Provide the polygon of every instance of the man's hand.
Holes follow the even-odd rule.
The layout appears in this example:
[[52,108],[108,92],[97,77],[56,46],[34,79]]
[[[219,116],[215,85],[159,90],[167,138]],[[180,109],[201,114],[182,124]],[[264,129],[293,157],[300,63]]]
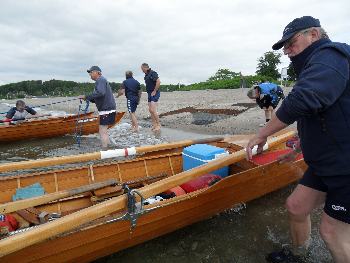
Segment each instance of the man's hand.
[[256,135],[251,139],[250,139],[246,147],[247,159],[250,160],[251,160],[253,155],[252,152],[253,147],[256,145],[258,146],[257,151],[257,153],[261,153],[263,151],[263,147],[267,141],[267,137],[261,137],[257,135]]
[[153,90],[151,94],[151,96],[155,96],[157,91],[155,90]]

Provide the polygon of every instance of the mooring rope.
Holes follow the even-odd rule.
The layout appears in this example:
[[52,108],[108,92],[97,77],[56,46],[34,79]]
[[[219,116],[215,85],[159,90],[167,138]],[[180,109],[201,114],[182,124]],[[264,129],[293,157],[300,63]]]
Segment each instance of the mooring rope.
[[[54,102],[46,104],[41,105],[31,106],[31,108],[42,107],[48,106],[51,105],[63,103],[76,100],[80,99],[78,98],[73,98],[71,99],[70,99],[62,101]],[[0,114],[7,114],[7,112],[1,112]],[[10,107],[12,106],[7,106]]]
[[81,140],[83,125],[86,119],[86,114],[88,110],[89,106],[89,102],[88,100],[84,101],[86,102],[85,109],[83,110],[84,116],[82,120],[80,119],[80,115],[82,103],[82,100],[80,100],[80,104],[79,104],[76,124],[75,129],[75,135],[79,148],[81,144]]

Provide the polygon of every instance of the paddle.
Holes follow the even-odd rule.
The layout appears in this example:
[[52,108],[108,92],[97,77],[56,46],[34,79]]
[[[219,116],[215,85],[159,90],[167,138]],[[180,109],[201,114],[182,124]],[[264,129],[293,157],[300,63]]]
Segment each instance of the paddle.
[[71,163],[83,162],[102,159],[119,157],[157,151],[182,147],[194,144],[215,142],[220,141],[224,139],[224,137],[214,137],[210,138],[191,140],[187,140],[170,143],[138,147],[134,147],[128,148],[103,151],[91,153],[76,155],[65,156],[59,157],[47,158],[36,160],[25,161],[10,163],[0,164],[0,172],[11,171],[23,169],[27,169],[57,165]]
[[[41,225],[36,228],[4,239],[0,241],[0,257],[14,252],[53,237],[57,235],[71,230],[81,225],[110,214],[126,207],[127,201],[125,193],[124,195],[114,198],[88,208],[86,208],[51,222]],[[192,169],[183,172],[138,189],[138,192],[145,198],[149,197],[184,183],[190,180],[220,168],[242,160],[246,157],[246,151],[243,149],[227,156],[212,161],[208,163]],[[281,143],[291,137],[295,135],[295,132],[287,132],[268,141],[269,146],[273,147],[273,146]]]
[[115,179],[110,179],[105,181],[79,187],[67,190],[60,191],[55,193],[48,194],[41,196],[10,202],[4,204],[0,204],[0,214],[5,214],[9,213],[30,207],[32,207],[47,203],[64,198],[91,191],[103,188],[109,186],[118,184]]

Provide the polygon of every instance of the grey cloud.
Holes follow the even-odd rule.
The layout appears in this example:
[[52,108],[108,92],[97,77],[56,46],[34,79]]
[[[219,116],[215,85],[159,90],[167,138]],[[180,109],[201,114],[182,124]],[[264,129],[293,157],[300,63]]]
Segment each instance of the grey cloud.
[[[322,24],[332,32],[335,40],[348,41],[346,33],[349,25],[345,7],[349,5],[348,1],[339,0],[335,3],[322,0],[307,5],[300,0],[288,3],[281,1],[230,1],[188,0],[166,1],[162,0],[144,1],[138,0],[70,1],[66,0],[54,1],[36,0],[36,1],[4,0],[0,12],[0,28],[2,35],[0,42],[0,50],[4,66],[0,71],[0,84],[30,79],[63,79],[79,81],[90,81],[85,70],[92,65],[99,65],[110,81],[123,81],[125,70],[134,70],[136,79],[143,80],[143,75],[139,68],[142,62],[148,62],[159,74],[163,83],[191,83],[205,80],[219,68],[227,68],[247,74],[255,73],[258,58],[271,49],[272,43],[279,39],[284,26],[295,17],[305,15],[313,15],[321,19]],[[289,62],[284,58],[284,64]]]

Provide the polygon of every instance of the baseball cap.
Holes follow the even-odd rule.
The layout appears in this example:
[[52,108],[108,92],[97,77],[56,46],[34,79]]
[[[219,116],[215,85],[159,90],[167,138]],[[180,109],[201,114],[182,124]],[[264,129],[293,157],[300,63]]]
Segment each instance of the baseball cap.
[[90,69],[87,70],[88,74],[89,73],[93,71],[97,71],[102,72],[102,70],[97,66],[91,66]]
[[295,19],[287,25],[284,29],[282,38],[272,46],[272,50],[277,50],[283,47],[284,43],[290,39],[292,37],[298,32],[304,29],[310,28],[313,27],[321,27],[320,22],[319,20],[311,16],[302,16],[304,17],[297,18]]

